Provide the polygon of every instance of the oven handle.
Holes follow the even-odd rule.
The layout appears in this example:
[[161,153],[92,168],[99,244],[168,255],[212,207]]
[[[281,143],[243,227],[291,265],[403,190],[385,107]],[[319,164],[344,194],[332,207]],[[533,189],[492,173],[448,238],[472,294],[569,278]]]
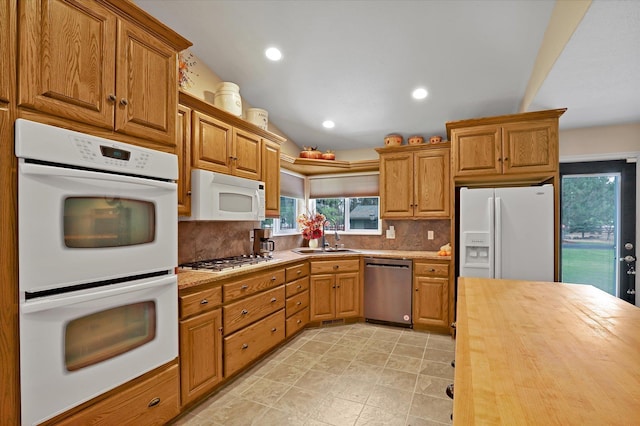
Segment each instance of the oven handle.
[[145,178],[84,170],[79,170],[62,167],[57,167],[42,165],[21,162],[19,166],[21,173],[25,174],[75,178],[90,179],[94,179],[104,181],[110,181],[122,183],[132,183],[164,189],[175,190],[176,186],[176,182],[168,182]]
[[94,300],[128,293],[166,285],[177,285],[177,275],[170,275],[159,278],[147,279],[140,282],[129,284],[119,286],[115,288],[109,288],[103,287],[91,292],[76,294],[70,293],[58,296],[56,298],[48,299],[35,300],[22,303],[21,308],[22,313],[27,314],[53,309]]

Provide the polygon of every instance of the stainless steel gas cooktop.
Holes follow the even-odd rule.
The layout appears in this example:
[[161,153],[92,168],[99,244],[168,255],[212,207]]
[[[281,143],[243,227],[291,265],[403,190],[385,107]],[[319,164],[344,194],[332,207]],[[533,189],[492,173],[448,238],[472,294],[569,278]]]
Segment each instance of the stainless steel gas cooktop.
[[179,265],[181,268],[191,270],[218,271],[222,271],[265,262],[273,260],[272,256],[258,255],[241,255],[235,256],[204,260],[193,262],[184,263]]

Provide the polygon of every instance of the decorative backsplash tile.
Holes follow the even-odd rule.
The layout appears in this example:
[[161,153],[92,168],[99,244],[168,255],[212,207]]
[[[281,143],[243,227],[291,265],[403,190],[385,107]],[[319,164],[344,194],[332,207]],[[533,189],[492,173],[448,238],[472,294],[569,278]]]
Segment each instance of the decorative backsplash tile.
[[[180,221],[178,225],[178,263],[184,263],[198,260],[252,253],[252,245],[250,238],[250,231],[260,226],[259,222]],[[397,220],[391,221],[383,220],[383,235],[341,235],[340,244],[344,244],[346,248],[363,249],[437,251],[439,247],[450,242],[450,219],[441,220]],[[291,236],[274,236],[276,250],[286,250],[308,245],[306,241],[299,235]],[[395,226],[396,239],[386,239],[385,232],[391,226]],[[326,238],[330,245],[335,244],[333,234],[329,233]],[[426,236],[429,230],[434,231],[434,240],[428,240]]]

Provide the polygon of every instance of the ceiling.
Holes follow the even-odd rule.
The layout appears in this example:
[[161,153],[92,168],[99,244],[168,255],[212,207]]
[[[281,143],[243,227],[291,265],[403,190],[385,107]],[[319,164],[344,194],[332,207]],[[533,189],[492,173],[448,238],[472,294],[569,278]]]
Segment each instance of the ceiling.
[[[348,150],[382,146],[385,134],[399,133],[406,137],[416,134],[424,136],[445,135],[445,122],[478,117],[517,113],[522,102],[555,5],[552,0],[480,1],[398,0],[394,1],[278,0],[135,0],[136,4],[194,43],[192,52],[224,81],[233,81],[239,85],[242,98],[252,105],[269,111],[269,121],[299,146],[317,146],[321,149]],[[527,111],[569,108],[559,121],[562,129],[640,122],[640,1],[594,0],[540,87],[532,96]],[[277,63],[266,60],[264,50],[274,45],[283,52],[283,59]],[[425,87],[430,94],[422,101],[411,99],[411,91],[417,87]],[[333,129],[322,128],[322,122],[329,119],[337,123]]]

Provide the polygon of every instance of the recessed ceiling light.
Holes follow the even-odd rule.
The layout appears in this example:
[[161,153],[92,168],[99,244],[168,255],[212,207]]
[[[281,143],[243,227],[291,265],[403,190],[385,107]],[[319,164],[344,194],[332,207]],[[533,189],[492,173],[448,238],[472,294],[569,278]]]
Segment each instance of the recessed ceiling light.
[[428,93],[426,89],[422,88],[416,88],[412,93],[412,97],[415,99],[424,99],[427,97]]
[[274,61],[278,61],[282,58],[282,54],[280,50],[274,47],[269,47],[265,52],[266,57],[271,60]]
[[324,128],[330,129],[335,127],[335,123],[333,121],[329,120],[325,120],[322,124]]

